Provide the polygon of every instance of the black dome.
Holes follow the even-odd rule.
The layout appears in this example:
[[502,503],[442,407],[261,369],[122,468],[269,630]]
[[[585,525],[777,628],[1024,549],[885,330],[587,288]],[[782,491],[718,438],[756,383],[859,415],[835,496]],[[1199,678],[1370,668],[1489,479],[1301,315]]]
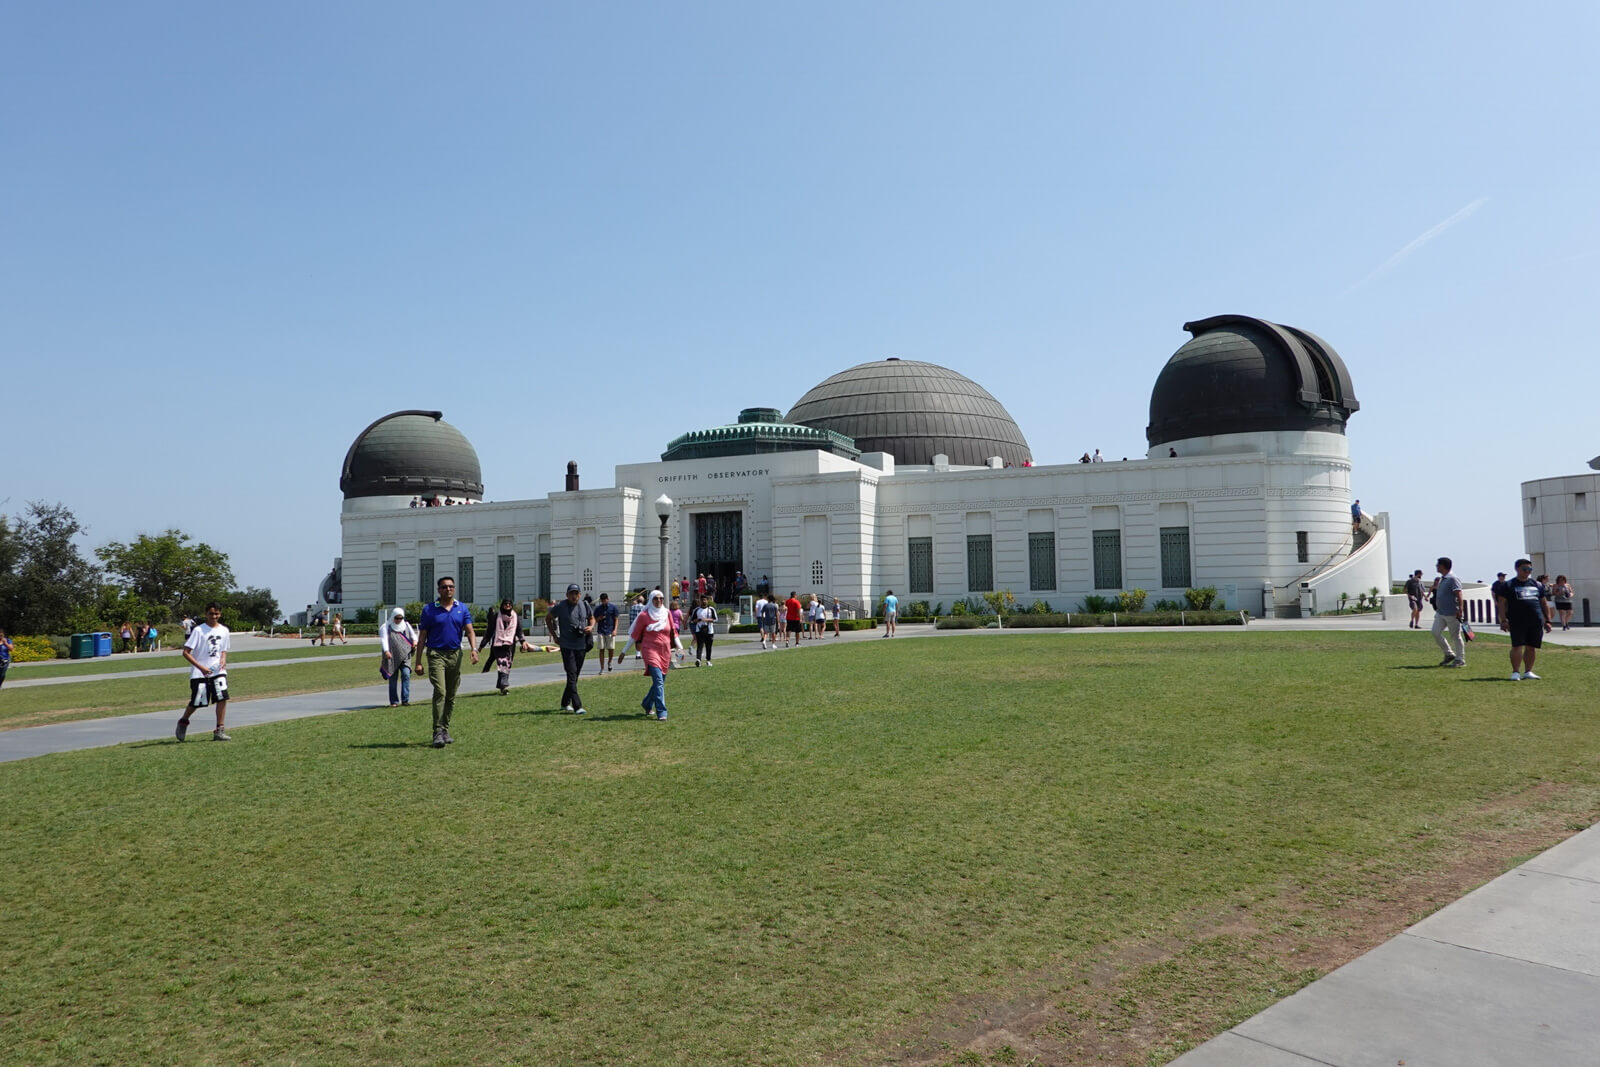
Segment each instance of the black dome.
[[1152,447],[1184,439],[1234,433],[1283,430],[1320,430],[1343,433],[1349,416],[1359,408],[1347,368],[1333,348],[1309,332],[1244,316],[1224,315],[1183,324],[1194,336],[1169,359],[1158,377],[1151,395],[1147,440]]
[[955,371],[927,362],[888,359],[859,365],[833,375],[806,393],[789,412],[785,421],[836,432],[853,439],[860,452],[889,452],[899,464],[929,465],[936,454],[944,454],[955,465],[980,466],[996,455],[1011,465],[1020,465],[1031,457],[1031,450],[1016,423],[1002,405],[981,386]]
[[472,446],[458,429],[442,421],[442,411],[407,410],[389,414],[369,425],[354,441],[345,457],[339,484],[346,499],[360,497],[440,494],[480,499],[483,493],[479,460]]

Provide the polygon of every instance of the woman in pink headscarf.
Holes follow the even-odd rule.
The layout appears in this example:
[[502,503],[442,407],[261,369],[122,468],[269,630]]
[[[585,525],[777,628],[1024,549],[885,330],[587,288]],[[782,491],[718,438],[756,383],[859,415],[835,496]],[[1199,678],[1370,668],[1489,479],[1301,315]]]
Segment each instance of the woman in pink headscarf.
[[502,696],[507,694],[514,657],[519,646],[525,651],[533,651],[521,629],[519,617],[510,599],[505,597],[500,603],[498,613],[492,618],[480,643],[480,648],[486,645],[490,647],[490,656],[486,658],[482,671],[486,673],[492,663],[497,669],[496,687]]
[[671,653],[676,633],[671,614],[666,606],[663,592],[658,588],[651,592],[646,609],[637,616],[630,630],[629,639],[638,647],[640,656],[651,679],[651,688],[642,702],[645,713],[658,721],[665,721],[668,715],[664,697],[664,678],[671,665]]

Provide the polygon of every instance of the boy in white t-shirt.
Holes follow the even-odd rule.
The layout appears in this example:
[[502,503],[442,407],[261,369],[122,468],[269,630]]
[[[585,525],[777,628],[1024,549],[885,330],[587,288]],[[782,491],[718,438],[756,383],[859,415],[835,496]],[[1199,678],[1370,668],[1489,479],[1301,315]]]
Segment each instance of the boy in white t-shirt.
[[230,641],[230,630],[221,623],[221,607],[214,602],[206,606],[206,622],[195,626],[185,641],[183,655],[192,666],[190,678],[191,696],[174,732],[178,741],[184,742],[190,720],[197,707],[214,704],[216,709],[216,727],[212,735],[214,741],[228,741],[232,738],[225,732],[224,723],[228,694],[226,667]]

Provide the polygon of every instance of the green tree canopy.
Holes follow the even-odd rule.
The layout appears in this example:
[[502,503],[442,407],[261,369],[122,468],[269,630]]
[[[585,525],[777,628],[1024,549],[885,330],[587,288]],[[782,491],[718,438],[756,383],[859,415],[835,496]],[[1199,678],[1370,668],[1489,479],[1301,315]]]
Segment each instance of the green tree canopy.
[[52,634],[67,631],[69,619],[85,605],[95,601],[100,578],[98,568],[83,558],[73,540],[85,530],[65,505],[31,501],[26,516],[14,525],[0,516],[0,626],[9,632],[27,634]]
[[141,534],[130,543],[112,542],[96,550],[96,554],[112,577],[121,582],[127,591],[145,604],[165,606],[175,617],[182,613],[198,613],[208,600],[225,601],[235,581],[227,555],[202,542],[193,542],[189,535],[175,529],[170,529],[159,535]]
[[269,588],[249,587],[231,592],[224,604],[236,622],[247,623],[256,628],[268,627],[279,619],[279,604]]

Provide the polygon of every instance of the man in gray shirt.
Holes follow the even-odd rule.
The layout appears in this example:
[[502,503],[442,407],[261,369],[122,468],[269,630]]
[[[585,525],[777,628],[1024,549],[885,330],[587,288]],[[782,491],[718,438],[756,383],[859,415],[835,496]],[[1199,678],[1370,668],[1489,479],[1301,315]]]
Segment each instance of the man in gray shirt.
[[1434,639],[1446,655],[1439,666],[1457,668],[1464,667],[1464,646],[1461,636],[1461,625],[1464,612],[1464,600],[1461,581],[1451,573],[1453,562],[1448,556],[1437,559],[1436,568],[1440,577],[1434,582],[1435,617],[1432,628]]
[[562,700],[562,710],[581,715],[585,712],[577,687],[587,651],[592,639],[595,621],[590,605],[580,599],[582,590],[578,584],[569,584],[566,599],[552,605],[547,616],[546,623],[550,635],[560,648],[567,681]]

